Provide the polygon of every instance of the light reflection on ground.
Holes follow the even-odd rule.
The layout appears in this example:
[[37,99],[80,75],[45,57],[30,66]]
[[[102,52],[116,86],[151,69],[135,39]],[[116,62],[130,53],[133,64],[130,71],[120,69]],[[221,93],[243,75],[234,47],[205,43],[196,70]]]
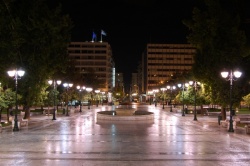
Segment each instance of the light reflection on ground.
[[[31,120],[29,128],[21,128],[20,132],[14,133],[9,129],[0,134],[0,149],[1,156],[0,165],[51,165],[55,166],[60,165],[138,165],[166,165],[170,166],[181,165],[195,165],[199,166],[216,165],[239,165],[244,166],[250,164],[249,155],[250,146],[249,141],[249,136],[237,128],[234,133],[227,132],[227,129],[217,125],[217,117],[213,118],[205,116],[198,115],[198,121],[193,121],[193,115],[190,114],[183,117],[180,113],[170,113],[167,106],[163,111],[162,106],[133,104],[128,106],[91,106],[90,110],[85,106],[82,113],[77,112],[67,117],[64,115],[58,115],[56,121],[52,121],[50,117],[41,115],[39,125],[33,125]],[[150,124],[130,123],[126,123],[122,124],[110,122],[106,123],[96,123],[96,113],[100,111],[109,110],[123,107],[132,108],[149,111],[154,113],[154,123]]]

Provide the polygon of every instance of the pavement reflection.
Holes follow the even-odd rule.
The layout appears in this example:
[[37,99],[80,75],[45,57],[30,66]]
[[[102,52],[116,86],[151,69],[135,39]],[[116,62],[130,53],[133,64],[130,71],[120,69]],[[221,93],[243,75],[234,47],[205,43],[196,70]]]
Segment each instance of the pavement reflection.
[[[50,116],[41,115],[33,116],[29,123],[29,127],[22,127],[19,132],[12,132],[12,128],[5,128],[0,135],[0,165],[34,165],[38,166],[47,165],[91,165],[128,165],[132,166],[137,165],[167,165],[171,166],[182,165],[195,165],[199,166],[216,165],[249,165],[250,161],[249,156],[250,143],[249,138],[250,135],[246,134],[244,128],[236,128],[234,133],[229,133],[226,128],[219,126],[216,117],[198,115],[198,121],[193,121],[193,115],[189,114],[182,116],[180,111],[175,107],[172,113],[167,105],[164,110],[161,106],[137,104],[118,106],[93,106],[89,109],[83,106],[83,112],[70,113],[71,116],[57,115],[57,121],[52,121]],[[134,108],[138,110],[142,110],[149,111],[154,113],[154,123],[109,122],[101,123],[96,119],[96,113],[100,111],[113,110],[117,108]]]

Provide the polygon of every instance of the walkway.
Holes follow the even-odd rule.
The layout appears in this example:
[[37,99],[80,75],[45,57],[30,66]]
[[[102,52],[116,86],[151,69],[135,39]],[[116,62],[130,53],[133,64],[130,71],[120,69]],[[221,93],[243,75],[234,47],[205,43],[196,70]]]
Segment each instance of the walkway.
[[12,132],[11,128],[5,128],[0,135],[0,165],[37,166],[43,166],[47,165],[56,166],[136,166],[218,166],[250,166],[250,135],[246,134],[244,129],[237,128],[234,133],[228,132],[226,128],[219,126],[217,121],[217,117],[203,116],[198,116],[198,121],[193,121],[193,115],[189,114],[181,117],[181,113],[170,113],[168,108],[162,109],[161,106],[147,105],[132,105],[139,110],[147,110],[155,113],[155,118],[153,123],[125,123],[121,122],[111,123],[96,123],[96,112],[104,110],[111,110],[113,106],[94,106],[90,109],[84,108],[82,113],[75,113],[68,116],[62,115],[58,115],[56,120],[53,121],[51,116],[40,115],[32,116],[28,127],[21,128],[19,132]]

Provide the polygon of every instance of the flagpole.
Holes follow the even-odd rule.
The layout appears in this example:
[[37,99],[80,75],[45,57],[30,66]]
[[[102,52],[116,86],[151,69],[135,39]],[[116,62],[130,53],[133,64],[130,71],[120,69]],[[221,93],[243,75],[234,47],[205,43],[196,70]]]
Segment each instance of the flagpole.
[[92,37],[92,41],[90,42],[93,42],[97,40],[96,34],[95,34],[93,30]]
[[94,40],[94,30],[92,33],[92,41],[91,41],[93,44]]
[[101,41],[99,42],[102,42],[102,35],[106,36],[106,34],[102,29],[101,31]]

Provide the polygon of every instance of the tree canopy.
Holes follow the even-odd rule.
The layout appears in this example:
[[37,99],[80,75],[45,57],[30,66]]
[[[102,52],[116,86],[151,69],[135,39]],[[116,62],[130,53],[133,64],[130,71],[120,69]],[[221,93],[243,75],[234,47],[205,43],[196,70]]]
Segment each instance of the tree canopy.
[[31,0],[27,1],[23,0],[2,0],[0,3],[0,20],[1,24],[0,29],[0,71],[1,69],[0,78],[7,84],[9,80],[9,86],[14,85],[14,81],[10,80],[7,75],[6,70],[22,68],[26,73],[18,83],[19,91],[23,97],[23,105],[30,106],[37,100],[41,99],[40,95],[47,83],[47,80],[59,73],[64,73],[65,67],[68,63],[67,47],[70,41],[72,24],[69,15],[62,15],[61,6],[54,8],[50,8],[46,0]]
[[244,73],[244,76],[234,88],[235,95],[234,98],[235,102],[239,102],[241,98],[240,88],[241,90],[243,85],[243,80],[244,80],[250,77],[246,74],[248,69],[247,68],[249,61],[250,50],[247,44],[247,39],[244,30],[240,28],[244,20],[240,14],[240,1],[234,0],[222,1],[224,0],[203,0],[205,4],[193,9],[193,13],[192,20],[184,20],[183,23],[189,28],[190,32],[187,38],[189,43],[193,44],[197,49],[195,57],[195,62],[192,68],[195,78],[202,82],[207,84],[207,91],[211,92],[212,101],[223,104],[228,104],[229,94],[229,83],[221,78],[220,73],[223,68],[230,70],[240,69]]

